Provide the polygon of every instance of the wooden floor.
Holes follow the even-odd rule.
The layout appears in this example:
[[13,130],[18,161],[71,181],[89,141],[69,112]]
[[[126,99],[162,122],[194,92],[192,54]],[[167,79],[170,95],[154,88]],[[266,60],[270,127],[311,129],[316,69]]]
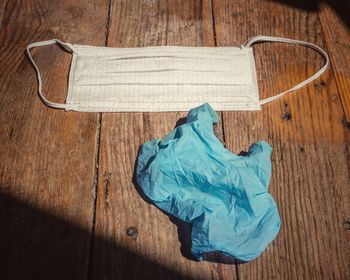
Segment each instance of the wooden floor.
[[[350,279],[350,6],[349,1],[245,0],[98,0],[24,1],[2,0],[0,4],[0,261],[0,279]],[[267,140],[273,147],[273,175],[270,190],[278,205],[282,221],[282,228],[277,238],[257,260],[243,264],[215,255],[212,261],[195,262],[189,253],[190,227],[167,216],[141,198],[134,184],[134,167],[139,147],[145,141],[165,136],[186,113],[76,113],[50,109],[38,99],[35,73],[24,55],[24,48],[31,42],[54,38],[73,43],[115,47],[132,47],[166,45],[201,46],[239,46],[248,38],[257,34],[287,37],[313,42],[327,50],[331,59],[331,68],[315,82],[257,112],[223,112],[219,133],[227,148],[237,153],[258,140]],[[324,61],[313,50],[282,44],[265,43],[254,46],[261,97],[268,97],[301,81],[316,71]],[[53,101],[65,101],[70,56],[54,46],[32,51],[42,70],[46,95]]]

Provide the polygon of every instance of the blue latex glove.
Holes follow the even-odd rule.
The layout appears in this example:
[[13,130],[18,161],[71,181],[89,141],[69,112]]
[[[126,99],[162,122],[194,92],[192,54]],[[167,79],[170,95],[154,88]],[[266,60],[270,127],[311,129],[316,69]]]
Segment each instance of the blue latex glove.
[[176,128],[162,140],[157,139],[144,143],[139,154],[136,173],[138,184],[146,195],[156,206],[170,214],[188,223],[193,223],[192,234],[192,252],[200,261],[203,254],[212,251],[220,251],[225,254],[244,261],[252,260],[261,254],[267,246],[276,236],[280,228],[280,220],[276,204],[268,192],[268,187],[271,175],[271,163],[270,156],[272,149],[268,143],[262,141],[252,145],[247,156],[239,156],[226,149],[213,133],[213,123],[219,122],[219,117],[209,104],[205,104],[190,111],[186,123]]

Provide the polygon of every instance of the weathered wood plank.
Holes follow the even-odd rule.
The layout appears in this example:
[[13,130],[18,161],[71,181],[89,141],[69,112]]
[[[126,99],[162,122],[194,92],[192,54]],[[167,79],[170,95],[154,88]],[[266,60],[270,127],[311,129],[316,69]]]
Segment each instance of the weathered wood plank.
[[[235,279],[236,272],[234,265],[213,264],[208,262],[200,263],[186,259],[179,250],[188,252],[182,248],[178,238],[188,245],[190,237],[189,227],[184,225],[178,229],[165,214],[142,199],[133,182],[134,167],[140,145],[149,140],[162,137],[173,129],[179,118],[186,116],[186,113],[119,113],[115,114],[103,114],[102,119],[101,151],[100,155],[98,196],[96,214],[96,238],[103,236],[115,243],[119,249],[109,247],[97,240],[94,245],[92,278],[113,279],[228,279]],[[108,45],[112,47],[133,47],[158,45],[213,46],[213,37],[210,5],[208,1],[191,0],[163,1],[117,1],[112,1]],[[136,227],[138,234],[133,238],[127,235],[127,229],[131,227]]]
[[3,18],[7,3],[7,1],[5,0],[1,2],[0,5],[0,28],[1,30]]
[[[243,279],[348,279],[350,275],[350,253],[349,232],[343,224],[349,220],[350,199],[349,148],[349,130],[342,125],[343,113],[333,72],[331,68],[323,76],[314,83],[274,103],[266,105],[260,112],[224,112],[224,134],[227,147],[236,152],[247,149],[250,144],[258,140],[266,140],[273,145],[273,175],[270,190],[278,205],[282,221],[282,228],[277,238],[256,261],[239,265],[239,277]],[[217,42],[219,46],[230,45],[240,45],[249,37],[260,34],[295,38],[312,42],[324,47],[321,26],[316,12],[306,11],[272,1],[243,1],[215,0],[214,9]],[[270,96],[287,88],[311,75],[322,63],[321,58],[312,51],[305,48],[280,44],[266,43],[254,46],[260,92],[262,98]]]
[[[1,279],[84,279],[87,274],[87,265],[89,252],[90,232],[92,227],[94,198],[93,194],[98,118],[98,114],[70,113],[48,108],[38,98],[35,72],[24,55],[25,47],[31,42],[54,38],[74,43],[81,42],[92,44],[103,44],[106,19],[106,3],[102,1],[6,1],[6,8],[2,14],[0,34],[0,131],[0,200],[1,206],[0,247]],[[44,90],[49,98],[55,101],[64,101],[66,93],[66,84],[70,58],[70,54],[64,54],[56,45],[32,51],[34,56],[42,72],[44,84]]]
[[329,53],[337,84],[338,91],[342,102],[347,122],[350,123],[350,67],[349,69],[350,61],[350,1],[340,0],[342,1],[332,1],[328,3],[320,3],[319,14],[320,21],[322,28],[327,49]]

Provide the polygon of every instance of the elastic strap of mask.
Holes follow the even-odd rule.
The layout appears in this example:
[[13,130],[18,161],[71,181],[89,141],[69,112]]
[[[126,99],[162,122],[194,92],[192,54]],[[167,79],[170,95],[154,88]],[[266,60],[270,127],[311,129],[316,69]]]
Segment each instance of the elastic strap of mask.
[[318,52],[323,56],[325,60],[325,64],[320,70],[310,77],[302,82],[287,90],[283,92],[268,98],[260,100],[260,105],[266,104],[273,101],[278,99],[283,96],[293,91],[301,88],[305,85],[311,82],[316,79],[325,72],[329,64],[329,58],[326,52],[318,46],[312,43],[292,39],[277,37],[261,36],[257,36],[247,40],[242,47],[249,47],[255,43],[260,42],[280,42],[300,45],[312,48]]
[[37,65],[34,61],[30,52],[30,48],[31,49],[35,47],[57,44],[62,47],[66,50],[73,52],[74,48],[72,44],[62,42],[57,39],[53,39],[51,40],[32,43],[27,46],[26,51],[28,58],[36,71],[38,83],[38,92],[40,97],[45,104],[51,107],[61,109],[65,109],[68,105],[64,104],[52,102],[45,98],[45,97],[42,92],[42,82],[41,75],[39,69]]

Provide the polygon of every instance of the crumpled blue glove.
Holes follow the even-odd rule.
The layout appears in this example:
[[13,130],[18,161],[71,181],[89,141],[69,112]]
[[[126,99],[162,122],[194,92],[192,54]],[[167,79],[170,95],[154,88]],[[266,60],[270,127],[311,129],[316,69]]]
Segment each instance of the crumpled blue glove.
[[209,104],[205,104],[190,111],[185,124],[176,128],[162,140],[158,139],[144,143],[139,153],[136,172],[138,184],[149,199],[162,210],[188,223],[193,223],[192,234],[192,252],[200,261],[205,253],[217,251],[244,261],[249,261],[254,259],[262,253],[267,246],[276,236],[280,228],[280,220],[276,204],[268,192],[268,187],[271,175],[271,162],[270,157],[272,149],[269,144],[263,141],[253,144],[249,149],[248,156],[239,156],[227,150],[214,134],[213,123],[219,122],[219,117]]

